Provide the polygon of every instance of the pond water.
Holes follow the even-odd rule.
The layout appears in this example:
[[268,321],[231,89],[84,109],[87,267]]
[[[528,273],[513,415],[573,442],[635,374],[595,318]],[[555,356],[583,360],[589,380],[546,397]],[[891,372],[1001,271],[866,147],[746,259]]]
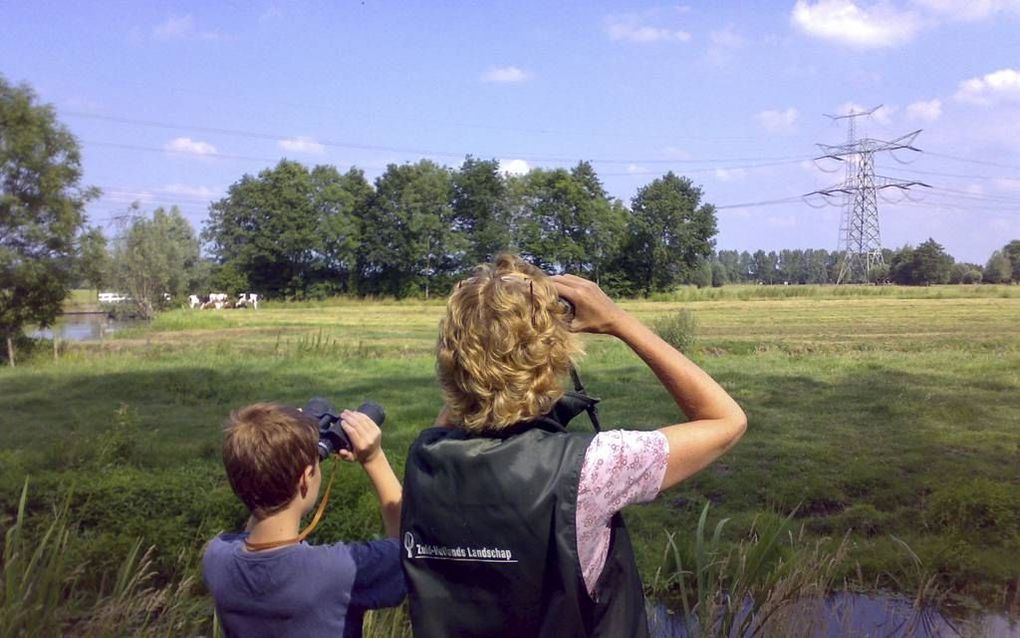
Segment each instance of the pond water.
[[52,328],[38,329],[28,335],[33,338],[53,339],[54,333],[58,339],[72,341],[98,341],[125,327],[138,324],[139,320],[129,319],[125,320],[111,319],[104,313],[82,313],[78,314],[66,314],[61,316]]
[[[975,613],[962,618],[951,618],[935,609],[916,610],[909,599],[892,596],[841,593],[822,599],[809,599],[791,606],[782,617],[780,630],[784,635],[835,638],[847,636],[862,637],[898,637],[935,638],[955,636],[1001,638],[1020,638],[1020,622],[998,613]],[[696,622],[692,625],[660,603],[651,609],[649,620],[652,636],[656,638],[692,638],[699,635]]]

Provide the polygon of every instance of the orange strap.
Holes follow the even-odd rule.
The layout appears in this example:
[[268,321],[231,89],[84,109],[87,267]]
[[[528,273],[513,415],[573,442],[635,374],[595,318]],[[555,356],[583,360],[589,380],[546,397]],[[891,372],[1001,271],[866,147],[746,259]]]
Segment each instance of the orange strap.
[[312,533],[321,520],[329,500],[331,490],[335,478],[338,472],[338,456],[334,456],[333,470],[322,499],[319,504],[313,518],[307,526],[295,538],[258,543],[253,543],[245,539],[245,547],[250,551],[261,551],[280,547],[301,542]]

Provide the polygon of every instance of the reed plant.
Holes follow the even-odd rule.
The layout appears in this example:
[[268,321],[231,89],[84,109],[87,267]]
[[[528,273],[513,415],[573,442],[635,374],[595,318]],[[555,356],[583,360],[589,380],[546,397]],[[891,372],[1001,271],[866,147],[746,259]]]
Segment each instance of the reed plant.
[[[194,577],[187,576],[160,583],[156,582],[154,564],[155,546],[144,549],[141,540],[136,541],[122,561],[111,583],[97,591],[88,591],[78,585],[89,565],[74,562],[69,547],[78,527],[69,519],[70,496],[49,516],[49,522],[36,529],[28,525],[26,514],[29,482],[26,478],[21,493],[16,518],[5,532],[0,597],[0,638],[69,635],[86,637],[198,635],[210,627],[211,607],[208,600],[198,594]],[[195,557],[189,552],[178,557],[182,565],[192,562]]]
[[718,520],[710,536],[706,533],[710,502],[702,509],[694,535],[686,538],[675,532],[668,533],[661,564],[655,572],[651,587],[653,595],[663,597],[682,610],[688,635],[752,637],[774,633],[785,609],[806,598],[824,597],[832,588],[840,568],[846,560],[849,543],[847,536],[835,544],[829,539],[806,541],[803,528],[795,535],[791,529],[792,513],[783,519],[767,513],[756,518],[747,537],[734,545],[727,545],[722,537],[729,518]]

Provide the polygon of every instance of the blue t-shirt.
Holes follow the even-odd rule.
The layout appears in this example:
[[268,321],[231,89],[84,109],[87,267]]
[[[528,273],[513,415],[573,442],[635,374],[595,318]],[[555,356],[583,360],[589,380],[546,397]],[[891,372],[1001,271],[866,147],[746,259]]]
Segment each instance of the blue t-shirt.
[[227,637],[298,636],[312,637],[323,636],[361,637],[364,610],[398,605],[407,593],[400,562],[399,543],[394,539],[325,545],[310,545],[304,542],[261,552],[247,552],[244,546],[245,532],[220,535],[210,542],[203,557],[203,577],[214,598],[219,618]]

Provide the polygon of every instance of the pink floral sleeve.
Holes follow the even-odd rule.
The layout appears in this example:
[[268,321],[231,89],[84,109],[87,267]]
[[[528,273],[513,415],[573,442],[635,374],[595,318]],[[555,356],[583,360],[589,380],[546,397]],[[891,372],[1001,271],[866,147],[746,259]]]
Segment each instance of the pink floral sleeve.
[[629,504],[652,501],[658,493],[665,472],[669,449],[666,437],[658,431],[640,431],[612,430],[597,434],[587,449],[579,480],[576,515],[577,547],[586,587],[591,594],[605,564],[610,538],[610,520],[614,514]]

